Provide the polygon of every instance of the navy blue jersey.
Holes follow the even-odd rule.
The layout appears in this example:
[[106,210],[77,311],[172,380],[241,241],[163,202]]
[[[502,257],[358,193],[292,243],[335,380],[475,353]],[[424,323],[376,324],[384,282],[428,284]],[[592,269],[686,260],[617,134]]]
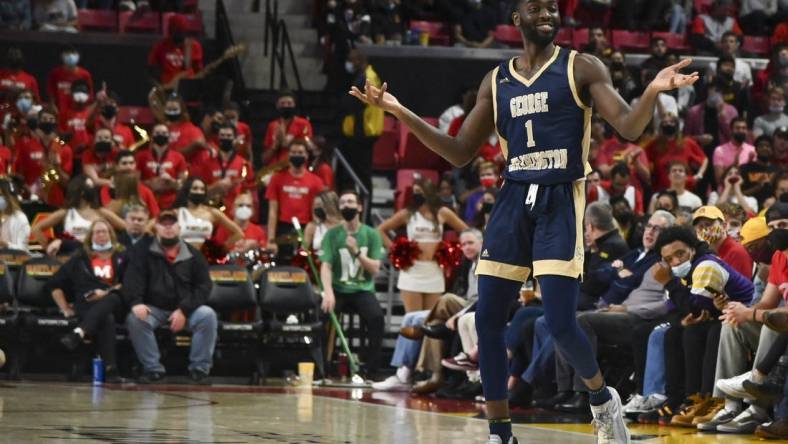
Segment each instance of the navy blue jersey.
[[496,130],[500,139],[502,151],[507,160],[507,165],[503,173],[505,179],[519,182],[549,185],[572,182],[585,177],[591,169],[587,161],[590,144],[591,118],[591,109],[581,101],[574,82],[573,65],[576,52],[556,46],[553,55],[529,80],[515,71],[514,58],[501,64],[493,70],[492,87]]

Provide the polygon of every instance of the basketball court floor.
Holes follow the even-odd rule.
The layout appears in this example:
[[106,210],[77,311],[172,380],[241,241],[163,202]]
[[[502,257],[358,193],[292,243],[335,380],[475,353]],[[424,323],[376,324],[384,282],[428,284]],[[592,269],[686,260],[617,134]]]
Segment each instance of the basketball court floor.
[[[428,398],[413,398],[404,393],[376,393],[368,390],[217,385],[206,387],[183,385],[160,385],[144,387],[133,385],[95,387],[87,384],[45,383],[0,383],[0,443],[48,443],[231,444],[252,443],[313,444],[389,443],[404,444],[476,444],[484,442],[487,430],[480,404],[461,401],[445,401]],[[594,442],[588,417],[558,417],[546,411],[515,411],[517,422],[514,429],[522,444],[576,444]],[[686,429],[634,426],[633,441],[643,443],[704,443],[743,444],[759,441],[751,436],[702,435]]]

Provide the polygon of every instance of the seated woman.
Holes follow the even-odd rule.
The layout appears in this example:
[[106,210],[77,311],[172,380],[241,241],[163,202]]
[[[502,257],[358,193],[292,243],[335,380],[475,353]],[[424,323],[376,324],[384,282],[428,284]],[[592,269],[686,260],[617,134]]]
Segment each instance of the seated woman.
[[28,251],[28,241],[31,229],[27,216],[21,209],[20,203],[16,196],[12,191],[10,182],[4,179],[0,179],[0,248],[7,248]]
[[206,204],[207,198],[207,187],[201,179],[195,177],[191,177],[185,181],[178,194],[174,206],[178,215],[178,222],[180,226],[182,239],[193,246],[199,249],[206,240],[211,238],[216,226],[222,226],[231,234],[223,244],[229,250],[234,249],[235,243],[244,238],[244,231],[220,210]]
[[[115,233],[108,221],[104,219],[97,219],[90,225],[81,249],[63,265],[47,284],[47,289],[64,316],[68,318],[79,316],[79,324],[74,330],[61,338],[61,343],[68,349],[73,351],[81,345],[86,337],[91,338],[96,344],[98,352],[105,364],[106,382],[118,382],[119,378],[117,370],[116,351],[115,322],[114,313],[121,305],[120,289],[125,266],[123,248],[117,241]],[[66,291],[68,291],[74,303],[67,303]]]
[[[100,206],[98,196],[98,192],[91,179],[83,174],[72,179],[67,186],[65,207],[57,210],[36,224],[32,228],[32,236],[41,246],[45,246],[46,254],[53,256],[61,252],[70,252],[79,247],[79,243],[85,240],[92,223],[100,219],[106,219],[116,230],[126,230],[125,221],[108,209]],[[68,240],[64,244],[64,239],[55,239],[49,242],[44,232],[62,223],[63,225],[63,233]]]
[[328,230],[341,223],[341,217],[338,206],[338,197],[336,193],[332,191],[323,191],[314,198],[313,203],[313,218],[305,227],[303,244],[306,248],[310,248],[319,255],[320,253],[323,237]]

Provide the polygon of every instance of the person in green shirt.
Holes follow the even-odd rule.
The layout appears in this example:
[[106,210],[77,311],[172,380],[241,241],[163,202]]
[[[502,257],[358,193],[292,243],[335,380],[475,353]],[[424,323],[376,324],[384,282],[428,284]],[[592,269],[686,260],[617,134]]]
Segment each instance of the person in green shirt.
[[361,223],[359,218],[362,208],[358,194],[352,190],[341,192],[339,199],[339,207],[343,222],[327,231],[323,238],[320,259],[322,263],[320,273],[324,289],[321,307],[326,314],[331,311],[356,313],[362,318],[368,343],[364,355],[369,378],[378,371],[380,361],[380,352],[384,330],[384,313],[375,296],[374,277],[380,270],[383,246],[379,232],[370,226]]

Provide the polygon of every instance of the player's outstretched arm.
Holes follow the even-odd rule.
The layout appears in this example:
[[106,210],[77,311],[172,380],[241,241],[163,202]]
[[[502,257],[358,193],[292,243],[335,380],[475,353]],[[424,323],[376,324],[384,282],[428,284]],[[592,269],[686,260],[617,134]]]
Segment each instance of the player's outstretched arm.
[[575,63],[575,78],[578,83],[578,90],[589,92],[598,113],[615,128],[618,133],[630,140],[637,140],[651,120],[653,115],[659,93],[677,88],[691,85],[698,80],[698,72],[684,75],[679,71],[691,63],[691,59],[685,59],[660,71],[655,78],[647,87],[635,106],[631,107],[627,104],[614,88],[606,66],[596,57],[586,54],[576,56]]
[[494,129],[491,78],[491,71],[485,77],[480,86],[475,107],[471,111],[465,119],[457,137],[452,137],[444,134],[421,118],[399,102],[393,95],[387,92],[387,82],[378,88],[367,82],[363,92],[354,86],[349,93],[364,103],[379,107],[393,115],[409,128],[420,141],[433,151],[447,160],[455,166],[460,167],[466,165],[476,157],[479,149]]

